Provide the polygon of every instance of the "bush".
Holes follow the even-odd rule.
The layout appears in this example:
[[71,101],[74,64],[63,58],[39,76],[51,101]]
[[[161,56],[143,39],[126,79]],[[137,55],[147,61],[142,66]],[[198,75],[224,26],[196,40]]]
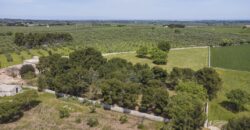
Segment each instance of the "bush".
[[146,47],[141,47],[135,52],[137,53],[137,57],[142,58],[146,57],[148,53],[148,48]]
[[89,118],[87,121],[87,125],[89,125],[91,127],[95,127],[99,124],[98,119],[94,118]]
[[80,123],[82,122],[81,118],[79,117],[78,116],[75,120],[75,122],[79,124]]
[[162,41],[158,43],[158,49],[163,50],[161,51],[169,52],[169,51],[171,48],[170,43],[167,41]]
[[127,115],[122,115],[119,120],[121,124],[123,124],[127,122],[128,122],[128,118]]
[[9,32],[6,33],[7,36],[12,36],[13,34],[13,33],[9,31]]
[[59,117],[61,118],[65,118],[70,116],[69,110],[67,108],[63,107],[59,109]]
[[245,116],[241,117],[235,118],[229,120],[228,124],[227,124],[224,126],[223,126],[222,130],[249,130],[250,128],[250,124],[249,126],[250,122],[250,116]]
[[35,69],[32,65],[26,64],[27,65],[23,65],[20,70],[19,72],[22,78],[25,79],[30,79],[35,77],[36,76],[35,73]]
[[92,105],[88,108],[90,109],[90,113],[96,113],[96,109],[95,105]]
[[139,129],[144,129],[144,125],[142,124],[140,124],[136,127]]
[[247,92],[240,89],[234,89],[236,90],[231,90],[230,92],[226,94],[226,96],[230,101],[231,102],[235,104],[237,112],[238,111],[239,111],[243,109],[245,104],[246,104],[250,102],[250,94]]
[[8,53],[6,53],[5,56],[7,60],[7,62],[13,62],[13,60],[12,56]]
[[38,77],[38,82],[37,80],[38,84],[38,91],[42,91],[47,88],[47,85],[45,76],[41,75]]
[[14,96],[11,102],[9,100],[7,101],[0,102],[0,123],[4,123],[12,121],[16,121],[15,120],[20,118],[23,114],[23,111],[28,110],[33,107],[37,105],[40,102],[37,99],[38,95],[36,91],[34,90],[29,90]]
[[166,60],[167,56],[167,53],[166,52],[156,48],[152,50],[151,53],[151,57],[153,61],[153,63],[159,65],[163,65],[167,63],[167,58]]

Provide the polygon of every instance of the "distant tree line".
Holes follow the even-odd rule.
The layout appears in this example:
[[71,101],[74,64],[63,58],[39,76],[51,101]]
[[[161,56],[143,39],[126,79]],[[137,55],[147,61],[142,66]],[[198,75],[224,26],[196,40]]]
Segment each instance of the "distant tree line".
[[19,46],[26,46],[28,48],[32,48],[38,46],[50,44],[52,44],[64,42],[68,42],[73,40],[73,38],[71,34],[69,33],[30,33],[26,34],[22,33],[15,33],[15,36],[14,43]]
[[227,39],[223,39],[219,45],[219,46],[223,47],[230,46],[240,45],[245,44],[250,44],[250,41],[244,40],[239,40]]
[[[172,119],[171,127],[177,129],[181,129],[185,128],[190,129],[196,129],[202,126],[205,120],[204,109],[204,103],[207,97],[213,99],[220,88],[221,84],[221,80],[215,70],[210,68],[205,68],[195,71],[188,69],[175,68],[169,75],[166,70],[159,67],[150,68],[147,64],[133,64],[123,59],[115,58],[108,60],[105,59],[100,52],[92,48],[85,48],[87,49],[74,51],[69,56],[69,58],[64,58],[57,54],[51,55],[47,57],[41,57],[37,67],[41,73],[38,79],[38,86],[40,91],[46,88],[54,90],[58,93],[64,93],[76,96],[80,96],[94,99],[98,99],[107,104],[113,105],[115,104],[125,108],[134,109],[138,107],[140,111],[163,116]],[[177,93],[175,96],[169,97],[168,88],[173,88]]]
[[[168,24],[167,26],[170,28],[185,28],[185,25],[183,24]],[[166,26],[166,25],[165,24],[165,26]]]
[[0,33],[0,36],[12,36],[13,34],[13,33],[9,31],[9,32],[4,33]]
[[23,111],[26,111],[37,105],[40,102],[37,100],[38,96],[37,92],[34,90],[29,90],[22,93],[18,94],[12,98],[10,99],[1,99],[0,106],[0,124],[3,123],[14,121],[18,119],[23,115]]

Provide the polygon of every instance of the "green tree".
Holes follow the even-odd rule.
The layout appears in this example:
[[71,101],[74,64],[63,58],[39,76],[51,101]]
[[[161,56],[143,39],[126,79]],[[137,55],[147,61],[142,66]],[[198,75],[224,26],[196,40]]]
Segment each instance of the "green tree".
[[80,96],[88,91],[89,85],[89,84],[85,82],[84,77],[86,70],[84,69],[79,68],[75,69],[71,69],[63,73],[57,75],[55,76],[53,81],[56,92],[60,93],[64,93],[77,96]]
[[171,98],[166,110],[168,112],[166,112],[171,119],[171,127],[176,130],[195,130],[201,128],[203,125],[205,120],[204,105],[203,101],[199,99],[200,98],[196,96],[191,94],[185,93],[178,93],[178,94],[172,97]]
[[238,117],[230,119],[226,125],[224,126],[223,126],[222,130],[249,130],[250,128],[250,124],[249,126],[250,122],[250,116],[241,116],[243,117]]
[[167,53],[159,49],[156,49],[151,52],[151,57],[153,61],[153,63],[157,64],[158,65],[166,64],[167,62]]
[[177,87],[176,86],[176,91],[179,92],[184,92],[198,96],[198,97],[204,101],[206,100],[207,96],[206,90],[203,86],[198,84],[194,82],[190,82],[191,81],[187,82],[183,82],[179,83]]
[[159,87],[157,88],[153,87],[149,87],[151,88],[147,88],[143,91],[143,95],[140,108],[140,111],[147,112],[154,112],[156,114],[161,115],[165,115],[164,110],[167,106],[169,100],[169,96],[168,92],[165,88]]
[[87,48],[83,50],[79,50],[74,52],[69,55],[70,61],[74,66],[80,66],[87,69],[93,68],[95,70],[101,66],[102,65],[106,63],[106,59],[102,56],[101,52],[98,51],[92,48]]
[[148,81],[152,79],[153,79],[153,75],[152,71],[151,71],[149,66],[146,64],[135,64],[134,69],[134,70],[136,74],[136,75],[134,79],[136,83],[137,82],[144,84],[144,85],[147,84]]
[[141,58],[145,58],[147,56],[148,52],[148,48],[146,47],[141,47],[135,52],[137,53],[137,57]]
[[116,104],[123,107],[127,108],[134,109],[137,104],[137,101],[139,92],[139,88],[138,84],[130,83],[124,83],[116,79],[108,79],[110,80],[106,80],[101,83],[100,86],[102,90],[102,94],[104,102],[111,105]]
[[207,91],[207,93],[209,97],[210,100],[214,98],[214,96],[215,98],[218,91],[219,91],[222,85],[222,81],[221,78],[220,78],[218,73],[212,68],[204,68],[199,70],[195,73],[195,76],[198,83],[204,86]]
[[235,89],[233,90],[232,90],[228,93],[226,95],[229,100],[236,105],[236,109],[238,110],[242,110],[240,109],[244,108],[244,106],[245,104],[250,102],[250,94],[247,92],[240,89]]
[[166,70],[165,70],[160,67],[153,67],[152,70],[154,79],[157,79],[163,81],[161,82],[165,82],[167,78],[168,74]]
[[163,51],[165,52],[169,52],[171,48],[171,46],[169,42],[167,41],[162,41],[158,43],[158,48]]
[[38,78],[38,82],[37,80],[38,84],[38,91],[42,91],[47,88],[47,86],[46,79],[44,75],[40,75]]

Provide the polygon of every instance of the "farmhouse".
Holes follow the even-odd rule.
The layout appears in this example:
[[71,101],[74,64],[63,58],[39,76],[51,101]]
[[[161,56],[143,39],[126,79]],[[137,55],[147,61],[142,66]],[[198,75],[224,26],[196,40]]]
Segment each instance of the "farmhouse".
[[16,95],[16,94],[21,92],[22,90],[21,86],[17,85],[12,85],[0,84],[0,97],[7,96],[12,96]]

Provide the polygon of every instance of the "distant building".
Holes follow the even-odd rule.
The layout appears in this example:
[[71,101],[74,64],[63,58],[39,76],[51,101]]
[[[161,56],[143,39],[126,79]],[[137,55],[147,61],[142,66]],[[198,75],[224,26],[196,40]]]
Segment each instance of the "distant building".
[[21,92],[22,90],[21,86],[17,85],[12,85],[0,84],[0,97],[7,96],[12,96],[16,95],[16,94]]
[[250,25],[245,25],[246,28],[250,28]]

